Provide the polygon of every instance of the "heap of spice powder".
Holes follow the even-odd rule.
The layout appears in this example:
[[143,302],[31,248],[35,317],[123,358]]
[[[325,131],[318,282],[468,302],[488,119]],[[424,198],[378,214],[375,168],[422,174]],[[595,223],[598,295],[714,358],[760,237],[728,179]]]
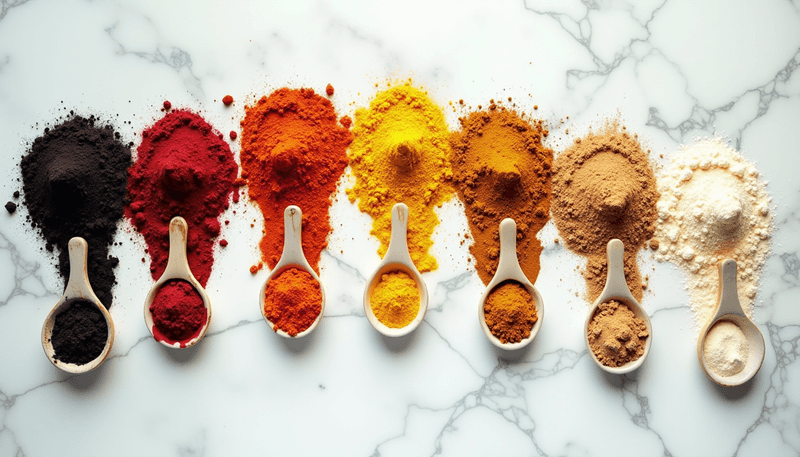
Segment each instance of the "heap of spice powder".
[[471,234],[474,242],[469,249],[476,261],[476,269],[484,284],[489,284],[496,270],[499,259],[499,224],[505,218],[513,218],[517,225],[517,254],[521,268],[531,282],[535,282],[540,268],[539,258],[543,247],[535,236],[549,220],[553,151],[541,143],[548,133],[540,120],[528,121],[515,112],[492,103],[486,111],[473,112],[460,119],[462,130],[452,136],[453,154],[453,180],[464,205]]
[[294,268],[289,268],[270,280],[267,284],[265,290],[264,312],[267,318],[274,326],[275,331],[281,330],[293,337],[309,328],[321,313],[322,297],[320,284],[309,272]]
[[559,155],[554,162],[552,212],[555,224],[567,247],[588,259],[584,276],[587,283],[588,301],[592,302],[599,296],[605,284],[607,273],[606,251],[608,242],[616,237],[624,243],[624,270],[629,289],[637,300],[641,300],[644,287],[636,260],[637,253],[653,235],[657,213],[656,206],[659,196],[654,175],[647,156],[635,136],[628,133],[615,122],[610,122],[598,133],[591,132]]
[[415,280],[408,274],[402,271],[392,271],[382,275],[379,281],[370,294],[370,306],[377,320],[386,326],[392,328],[404,328],[418,316],[421,302],[421,296]]
[[284,207],[296,204],[303,212],[303,252],[316,272],[321,253],[327,245],[327,237],[331,229],[329,217],[331,198],[348,162],[346,151],[352,139],[349,127],[349,118],[342,118],[342,126],[337,124],[337,117],[331,102],[310,89],[296,89],[280,88],[267,97],[263,97],[254,105],[245,107],[246,114],[242,123],[242,177],[248,182],[250,199],[256,202],[263,214],[265,227],[260,246],[263,258],[272,269],[281,256],[284,235],[283,218]]
[[109,336],[107,323],[102,313],[94,303],[82,298],[75,298],[66,301],[60,313],[56,315],[50,341],[54,350],[54,358],[58,361],[80,365],[88,363],[96,359],[102,354]]
[[124,212],[146,241],[151,260],[150,271],[154,279],[159,278],[166,267],[169,250],[169,221],[176,216],[182,216],[188,223],[187,255],[191,271],[204,287],[212,270],[214,240],[222,231],[218,217],[229,205],[229,197],[238,202],[238,193],[234,192],[238,169],[229,146],[218,132],[200,116],[187,110],[173,110],[142,133],[142,141],[135,164],[130,168],[128,190],[129,202]]
[[200,295],[189,282],[182,280],[169,280],[162,284],[156,294],[150,307],[153,321],[153,334],[157,341],[164,341],[171,344],[180,343],[183,348],[188,341],[199,335],[207,320],[208,314],[207,310]]
[[434,209],[452,196],[452,173],[449,161],[450,150],[449,135],[442,110],[422,91],[412,86],[410,82],[393,86],[377,95],[371,102],[369,109],[359,108],[355,114],[354,139],[350,149],[350,163],[357,182],[347,191],[351,201],[358,201],[358,208],[373,218],[372,234],[381,242],[378,252],[381,257],[386,253],[391,233],[391,210],[395,203],[403,202],[409,207],[408,246],[413,261],[421,273],[437,269],[437,260],[428,252],[433,243],[431,236],[439,221]]
[[649,335],[645,322],[634,314],[626,305],[614,300],[599,305],[588,326],[587,334],[591,350],[601,364],[611,367],[619,367],[638,359],[643,355],[647,339]]
[[109,248],[114,238],[118,223],[123,217],[128,168],[132,162],[130,146],[121,144],[119,134],[109,125],[102,126],[94,117],[76,116],[45,130],[43,135],[35,139],[21,162],[24,196],[32,226],[38,228],[45,240],[47,251],[58,250],[58,265],[60,274],[65,281],[69,278],[69,265],[68,242],[73,237],[83,237],[88,243],[88,276],[95,293],[103,305],[109,308],[112,304],[112,288],[116,282],[114,270],[119,262],[117,258],[109,255]]
[[505,344],[510,343],[517,343],[530,337],[532,328],[538,319],[537,309],[532,296],[523,285],[515,281],[504,281],[494,288],[487,297],[484,304],[484,314],[486,323],[492,334]]

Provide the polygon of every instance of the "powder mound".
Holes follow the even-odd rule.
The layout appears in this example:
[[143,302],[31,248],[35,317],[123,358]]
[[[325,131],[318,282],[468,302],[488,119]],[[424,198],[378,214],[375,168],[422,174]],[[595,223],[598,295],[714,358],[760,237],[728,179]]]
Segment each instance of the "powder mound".
[[492,110],[474,112],[460,119],[462,130],[454,134],[451,140],[453,151],[453,180],[464,205],[471,233],[474,241],[469,250],[476,259],[476,268],[484,284],[488,284],[496,271],[499,259],[499,224],[506,217],[513,218],[517,225],[517,255],[523,271],[531,282],[535,282],[540,269],[539,258],[543,247],[535,236],[549,220],[551,191],[551,170],[554,152],[541,143],[548,133],[540,120],[528,121],[512,110],[499,107]]
[[265,292],[264,312],[269,321],[274,324],[274,331],[282,330],[293,337],[309,328],[317,318],[321,312],[322,297],[320,284],[310,273],[296,268],[289,268],[270,280],[267,284]]
[[753,318],[753,306],[763,265],[769,253],[773,222],[770,196],[754,165],[746,160],[735,150],[727,146],[721,138],[714,138],[681,148],[659,179],[658,224],[655,235],[658,240],[656,260],[673,262],[687,271],[686,286],[690,294],[690,304],[698,328],[703,326],[710,318],[717,304],[718,284],[718,265],[721,260],[731,258],[737,261],[738,271],[737,276],[739,299],[747,315]]
[[109,255],[109,248],[115,236],[118,222],[122,219],[128,168],[131,162],[131,149],[119,141],[120,135],[109,125],[101,126],[94,117],[86,118],[75,116],[51,128],[46,128],[44,134],[35,140],[21,162],[24,195],[32,225],[40,231],[49,250],[57,247],[59,272],[66,282],[69,275],[68,241],[73,237],[82,237],[88,242],[88,275],[94,291],[104,306],[112,306],[112,289],[116,281],[114,269],[118,264],[118,258]]
[[484,304],[484,314],[486,323],[492,334],[503,343],[517,343],[530,337],[532,328],[538,319],[537,310],[532,296],[523,285],[515,281],[504,281],[492,290]]
[[203,287],[208,282],[213,262],[213,244],[221,229],[219,215],[229,206],[228,199],[232,194],[234,202],[238,201],[238,194],[234,193],[234,181],[239,171],[229,146],[215,130],[200,116],[186,110],[173,110],[142,133],[142,142],[137,150],[138,156],[129,173],[128,195],[130,202],[125,208],[125,214],[145,239],[151,259],[151,275],[155,279],[160,277],[166,266],[169,250],[168,224],[173,217],[182,216],[188,223],[187,255],[192,272]]
[[247,180],[250,198],[257,203],[264,216],[265,231],[260,246],[263,258],[272,269],[282,253],[283,239],[283,213],[286,206],[297,205],[303,212],[303,231],[302,242],[305,256],[316,272],[321,253],[327,247],[327,237],[331,229],[329,215],[332,194],[348,163],[346,152],[352,138],[350,131],[338,125],[335,111],[330,101],[309,89],[296,89],[280,88],[267,97],[263,97],[253,106],[246,107],[246,114],[242,123],[242,177]]
[[150,307],[154,325],[153,332],[157,340],[171,343],[188,341],[198,336],[207,319],[208,314],[204,304],[202,298],[190,283],[182,280],[169,280],[159,288]]
[[719,321],[710,329],[704,342],[704,357],[710,369],[718,375],[726,377],[740,373],[746,366],[749,354],[749,343],[743,331],[734,323],[727,321]]
[[408,245],[412,259],[420,272],[434,271],[438,265],[436,259],[428,253],[433,243],[431,236],[439,221],[434,211],[452,196],[449,135],[442,110],[422,91],[407,83],[397,85],[377,94],[370,104],[369,109],[361,108],[355,112],[354,140],[350,148],[350,164],[356,183],[347,192],[352,203],[358,200],[358,208],[373,218],[372,234],[381,242],[378,252],[381,257],[387,252],[391,230],[391,210],[395,203],[402,202],[409,206]]
[[4,205],[4,206],[8,213],[10,214],[14,214],[16,211],[17,207],[16,203],[9,201]]
[[68,300],[63,306],[63,310],[56,316],[51,337],[51,342],[55,353],[54,358],[62,362],[82,365],[91,362],[101,355],[108,337],[108,325],[101,311],[92,303],[84,299],[77,298]]
[[625,244],[625,274],[629,289],[637,300],[641,300],[643,294],[641,277],[636,260],[637,253],[653,235],[657,216],[656,203],[659,197],[656,181],[647,156],[635,137],[620,129],[617,123],[610,123],[599,133],[590,133],[576,142],[556,158],[553,168],[553,192],[552,211],[555,224],[568,249],[587,257],[587,266],[584,274],[587,284],[587,299],[591,302],[598,297],[604,286],[607,273],[606,251],[608,242],[616,237]]
[[381,279],[370,294],[370,304],[375,317],[384,325],[391,328],[403,328],[410,324],[419,314],[421,299],[420,293],[416,283],[410,275],[402,271],[393,271],[381,275]]
[[591,349],[596,358],[605,366],[614,367],[619,367],[637,359],[643,355],[647,337],[649,336],[645,322],[634,315],[630,308],[614,299],[598,306],[588,328],[588,337]]

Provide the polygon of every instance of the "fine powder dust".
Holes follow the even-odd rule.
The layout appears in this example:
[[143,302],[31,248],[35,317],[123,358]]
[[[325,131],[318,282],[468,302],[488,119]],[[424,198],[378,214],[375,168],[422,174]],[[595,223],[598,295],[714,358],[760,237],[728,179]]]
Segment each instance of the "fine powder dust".
[[484,304],[484,315],[486,323],[492,334],[503,343],[517,343],[530,337],[532,328],[538,319],[537,309],[532,296],[523,285],[515,281],[504,281],[494,288],[487,297]]
[[587,283],[588,301],[592,302],[599,296],[605,284],[607,273],[607,243],[615,237],[625,243],[624,270],[628,286],[635,298],[640,301],[643,294],[643,286],[636,260],[637,253],[655,231],[656,205],[659,196],[656,181],[647,156],[635,136],[628,133],[612,121],[599,133],[590,132],[557,157],[554,164],[552,212],[555,224],[569,249],[588,258],[584,276]]
[[548,221],[550,209],[551,172],[554,151],[543,146],[542,141],[548,134],[541,121],[528,122],[515,112],[492,104],[487,111],[472,112],[466,117],[460,119],[462,130],[453,135],[453,180],[464,204],[471,234],[474,240],[469,250],[476,259],[476,269],[484,284],[488,284],[496,271],[499,259],[499,224],[506,217],[513,218],[517,226],[517,254],[521,268],[529,280],[535,284],[540,268],[539,258],[543,248],[536,235]]
[[650,335],[643,320],[635,316],[633,312],[626,305],[614,300],[599,305],[588,327],[588,338],[592,352],[603,365],[611,367],[619,367],[637,359],[643,355],[647,337]]
[[769,253],[773,218],[765,182],[761,181],[755,167],[718,137],[681,148],[659,180],[661,198],[658,203],[657,249],[656,260],[670,261],[685,269],[688,273],[686,284],[690,294],[690,304],[697,326],[701,327],[708,321],[716,307],[719,288],[718,264],[722,259],[731,258],[737,261],[738,269],[737,279],[740,303],[749,317],[753,317],[753,306],[762,267]]
[[432,235],[439,221],[434,209],[449,199],[453,192],[451,179],[449,134],[442,110],[421,90],[406,83],[393,86],[378,94],[370,103],[369,109],[360,108],[355,112],[354,138],[350,148],[350,163],[356,182],[347,192],[352,203],[358,200],[358,208],[373,218],[372,234],[381,242],[378,253],[381,257],[386,253],[391,233],[391,210],[395,203],[402,202],[409,207],[408,228],[408,246],[412,260],[420,272],[432,271],[438,267],[437,260],[428,252],[433,244]]
[[743,331],[734,323],[727,321],[719,321],[710,329],[704,342],[704,357],[709,368],[718,375],[726,377],[737,374],[743,370],[747,363],[749,352],[749,343]]

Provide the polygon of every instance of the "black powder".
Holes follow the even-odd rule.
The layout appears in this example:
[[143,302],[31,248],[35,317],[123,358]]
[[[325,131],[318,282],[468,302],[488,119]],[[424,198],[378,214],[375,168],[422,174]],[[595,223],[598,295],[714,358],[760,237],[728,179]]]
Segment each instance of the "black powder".
[[81,236],[88,242],[88,275],[94,291],[106,308],[111,306],[112,288],[116,281],[114,270],[119,261],[108,254],[118,223],[122,219],[127,182],[127,170],[131,163],[131,149],[119,141],[119,136],[110,125],[99,125],[93,116],[88,118],[75,116],[52,128],[46,128],[43,135],[36,138],[21,162],[23,182],[24,201],[29,211],[31,224],[39,229],[45,240],[47,249],[59,248],[59,272],[66,282],[69,275],[68,241],[73,237]]
[[69,299],[64,306],[63,311],[56,315],[51,338],[51,342],[55,352],[55,359],[67,363],[82,365],[94,360],[103,352],[108,335],[108,326],[101,311],[92,303],[82,298]]
[[8,201],[5,205],[5,209],[7,210],[9,214],[14,214],[17,208],[17,206],[14,202]]

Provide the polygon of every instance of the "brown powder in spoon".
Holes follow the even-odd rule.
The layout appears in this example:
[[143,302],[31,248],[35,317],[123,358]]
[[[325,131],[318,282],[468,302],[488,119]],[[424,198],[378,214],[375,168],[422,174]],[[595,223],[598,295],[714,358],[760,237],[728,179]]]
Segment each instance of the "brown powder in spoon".
[[643,294],[642,280],[636,261],[637,253],[653,235],[657,215],[656,204],[659,198],[655,177],[647,156],[635,136],[628,133],[616,121],[608,123],[600,133],[591,132],[559,155],[554,162],[552,213],[555,224],[569,249],[588,258],[584,274],[587,284],[587,300],[593,302],[604,288],[607,272],[606,247],[611,239],[618,238],[625,244],[625,276],[632,295],[640,301]]

